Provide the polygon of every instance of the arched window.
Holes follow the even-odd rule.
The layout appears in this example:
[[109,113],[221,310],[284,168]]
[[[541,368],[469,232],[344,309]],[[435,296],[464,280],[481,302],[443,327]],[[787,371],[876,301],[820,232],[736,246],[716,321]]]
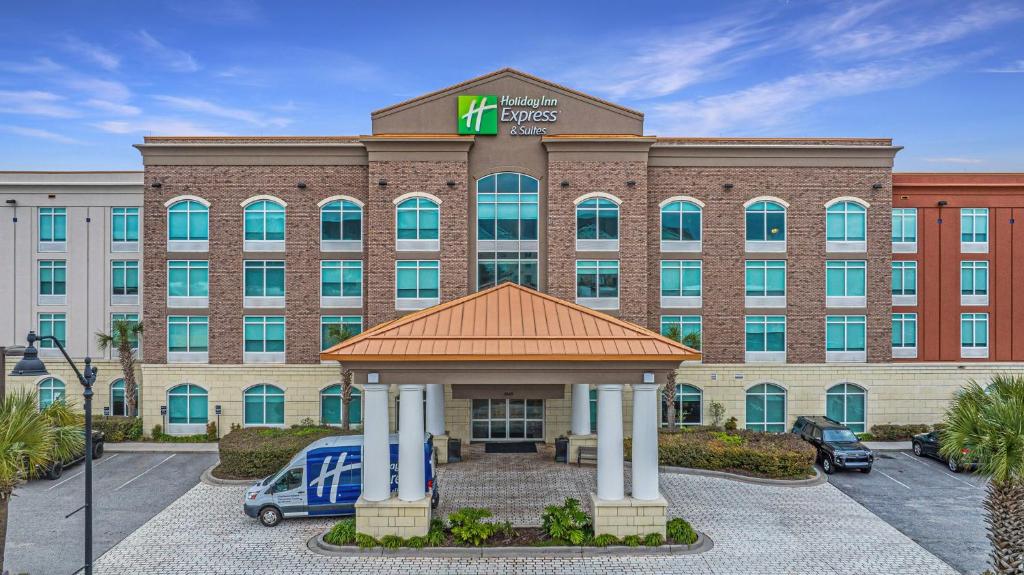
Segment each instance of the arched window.
[[357,204],[349,200],[335,200],[324,204],[321,208],[321,241],[338,241],[342,240],[357,241],[362,240],[362,208]]
[[[336,384],[324,388],[320,394],[321,423],[328,425],[341,425],[342,391],[340,384]],[[350,425],[356,425],[361,424],[361,392],[357,387],[351,387],[351,400],[349,404],[348,415]]]
[[190,200],[182,200],[171,205],[168,209],[168,239],[172,241],[207,241],[209,237],[209,211],[207,207],[198,201]]
[[[675,420],[677,426],[692,425],[701,425],[702,421],[702,391],[697,387],[685,384],[677,384],[675,387]],[[667,425],[667,405],[662,394],[662,407],[661,426]]]
[[252,387],[244,392],[244,424],[248,426],[271,425],[284,425],[284,391],[274,385],[261,384]]
[[786,390],[776,385],[766,383],[755,385],[746,391],[746,429],[765,432],[775,432],[780,433],[785,431],[786,423]]
[[826,207],[826,240],[830,242],[863,242],[866,238],[866,207],[854,201],[840,201]]
[[782,242],[786,240],[786,207],[774,201],[762,200],[750,204],[746,209],[746,240],[758,242]]
[[285,207],[278,203],[268,200],[260,200],[248,204],[244,209],[244,240],[249,241],[285,241]]
[[661,207],[661,242],[672,241],[700,241],[702,237],[702,208],[693,202],[687,201],[673,201]]
[[196,385],[188,384],[182,384],[168,390],[168,425],[205,425],[208,420],[208,396],[206,390]]
[[38,385],[38,394],[39,408],[43,409],[53,403],[65,401],[66,396],[65,385],[60,379],[49,377],[40,381]]
[[579,203],[576,208],[577,240],[617,240],[619,236],[619,205],[607,198],[590,198]]
[[826,399],[826,416],[845,425],[857,433],[864,432],[866,427],[866,394],[864,389],[854,384],[848,383],[841,383],[828,389]]
[[124,379],[118,379],[110,384],[110,414],[117,416],[129,416],[128,408],[128,404],[126,400],[125,385]]
[[439,240],[439,205],[430,199],[419,197],[415,197],[404,200],[396,206],[397,240]]
[[535,289],[539,287],[538,266],[538,180],[528,175],[509,172],[502,172],[485,176],[477,181],[477,260],[478,264],[477,287],[482,289],[509,281]]

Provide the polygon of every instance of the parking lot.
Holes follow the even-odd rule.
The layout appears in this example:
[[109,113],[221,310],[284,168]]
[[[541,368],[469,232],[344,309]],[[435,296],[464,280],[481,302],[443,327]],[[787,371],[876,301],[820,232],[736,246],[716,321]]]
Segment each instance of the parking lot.
[[877,452],[873,472],[867,475],[857,472],[839,472],[829,477],[831,483],[855,500],[918,543],[962,572],[976,574],[987,569],[988,550],[982,504],[986,492],[984,480],[967,472],[951,473],[942,462],[928,458],[918,458],[908,451]]
[[[217,453],[108,453],[94,463],[94,558],[99,556],[141,526],[198,483],[202,471],[217,461]],[[78,464],[65,470],[63,476],[55,481],[35,480],[18,487],[11,503],[6,552],[5,568],[12,573],[49,574],[71,574],[83,565],[84,512],[80,511],[69,519],[63,518],[84,503],[84,465]]]

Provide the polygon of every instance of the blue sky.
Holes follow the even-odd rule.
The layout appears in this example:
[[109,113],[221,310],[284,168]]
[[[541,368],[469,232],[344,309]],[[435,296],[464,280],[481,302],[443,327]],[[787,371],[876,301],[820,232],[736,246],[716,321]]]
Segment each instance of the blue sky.
[[818,136],[889,137],[907,148],[896,157],[898,171],[1024,171],[1024,5],[1018,1],[930,2],[888,0],[844,3],[808,2],[555,2],[412,2],[259,2],[247,0],[94,1],[10,3],[0,15],[0,169],[138,169],[142,162],[132,145],[147,135],[224,134],[345,135],[367,133],[372,110],[509,65],[643,111],[649,134],[681,136]]

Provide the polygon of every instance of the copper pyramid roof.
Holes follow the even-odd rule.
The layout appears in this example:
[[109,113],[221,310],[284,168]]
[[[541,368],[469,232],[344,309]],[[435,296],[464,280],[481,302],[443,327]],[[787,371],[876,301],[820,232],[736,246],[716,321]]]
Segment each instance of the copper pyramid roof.
[[321,353],[321,359],[343,361],[563,361],[695,360],[700,358],[699,352],[645,328],[513,283],[501,285],[419,311],[379,325],[346,340]]

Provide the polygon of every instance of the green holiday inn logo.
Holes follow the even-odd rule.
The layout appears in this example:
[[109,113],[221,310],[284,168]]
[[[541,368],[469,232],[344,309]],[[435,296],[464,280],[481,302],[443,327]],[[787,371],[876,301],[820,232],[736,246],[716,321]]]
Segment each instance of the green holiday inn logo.
[[496,135],[498,130],[497,95],[459,95],[458,100],[458,135]]

